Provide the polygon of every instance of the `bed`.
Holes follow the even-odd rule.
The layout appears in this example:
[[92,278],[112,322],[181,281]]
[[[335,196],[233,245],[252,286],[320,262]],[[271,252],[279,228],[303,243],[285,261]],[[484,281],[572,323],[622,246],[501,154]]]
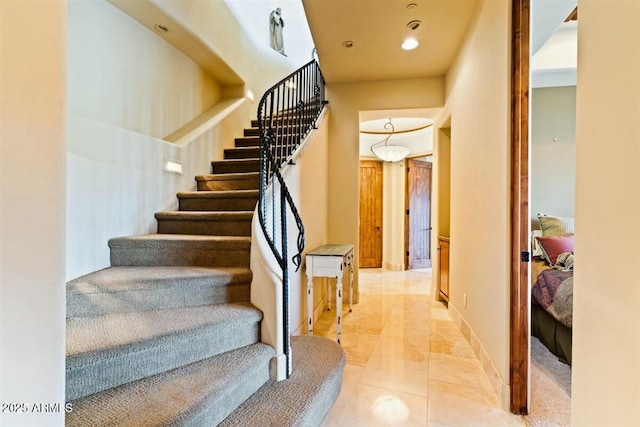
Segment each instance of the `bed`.
[[[540,246],[534,249],[534,254],[541,255],[533,257],[531,273],[532,280],[531,297],[531,334],[536,337],[555,355],[562,361],[571,365],[572,353],[573,267],[573,219],[546,216],[539,214],[540,223],[542,230],[531,240]],[[550,223],[556,228],[549,228]]]
[[531,293],[532,297],[531,324],[532,335],[536,337],[555,355],[564,362],[571,365],[572,347],[572,308],[573,286],[573,271],[562,271],[551,267],[542,259],[533,260],[532,271],[539,271],[535,278]]

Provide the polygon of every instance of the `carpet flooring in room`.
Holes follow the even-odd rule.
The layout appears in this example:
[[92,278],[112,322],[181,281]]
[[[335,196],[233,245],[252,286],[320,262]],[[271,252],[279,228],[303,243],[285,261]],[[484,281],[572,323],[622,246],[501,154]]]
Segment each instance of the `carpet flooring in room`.
[[531,341],[531,408],[529,416],[523,417],[527,426],[536,427],[566,427],[570,425],[571,394],[571,367],[561,361],[546,349],[542,343],[536,338],[532,336]]

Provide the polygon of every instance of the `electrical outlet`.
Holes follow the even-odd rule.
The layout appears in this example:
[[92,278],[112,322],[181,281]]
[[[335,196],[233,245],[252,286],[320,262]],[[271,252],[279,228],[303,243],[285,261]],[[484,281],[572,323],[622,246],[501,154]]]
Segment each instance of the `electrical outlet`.
[[465,294],[463,294],[463,306],[466,307],[467,307],[467,295]]

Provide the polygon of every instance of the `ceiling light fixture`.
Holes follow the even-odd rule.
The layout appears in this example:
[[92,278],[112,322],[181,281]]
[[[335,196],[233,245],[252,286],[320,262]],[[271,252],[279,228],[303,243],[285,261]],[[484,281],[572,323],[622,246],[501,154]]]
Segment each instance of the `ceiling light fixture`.
[[416,48],[419,44],[419,42],[414,38],[408,38],[402,43],[401,47],[405,50],[411,50]]
[[342,46],[346,48],[351,48],[353,47],[355,43],[353,41],[347,40],[342,43]]
[[411,20],[407,25],[408,28],[413,31],[417,30],[421,25],[423,23],[419,20]]
[[167,33],[170,31],[169,28],[163,25],[159,24],[155,24],[154,27],[155,30],[162,33]]
[[381,141],[371,145],[370,150],[375,157],[386,162],[397,162],[402,160],[410,153],[410,149],[404,146],[389,144],[388,142],[391,136],[393,136],[395,132],[395,128],[390,119],[384,126],[384,130],[391,129],[386,138]]

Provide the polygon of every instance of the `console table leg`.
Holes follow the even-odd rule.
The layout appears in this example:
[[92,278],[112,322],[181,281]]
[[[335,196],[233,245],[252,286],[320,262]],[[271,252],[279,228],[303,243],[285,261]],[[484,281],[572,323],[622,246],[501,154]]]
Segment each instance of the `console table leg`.
[[336,327],[337,331],[337,343],[341,344],[342,317],[342,294],[343,290],[342,275],[342,271],[341,271],[337,278],[336,291],[336,309],[337,323]]
[[308,323],[308,335],[313,335],[313,276],[308,274],[307,289],[307,301]]

